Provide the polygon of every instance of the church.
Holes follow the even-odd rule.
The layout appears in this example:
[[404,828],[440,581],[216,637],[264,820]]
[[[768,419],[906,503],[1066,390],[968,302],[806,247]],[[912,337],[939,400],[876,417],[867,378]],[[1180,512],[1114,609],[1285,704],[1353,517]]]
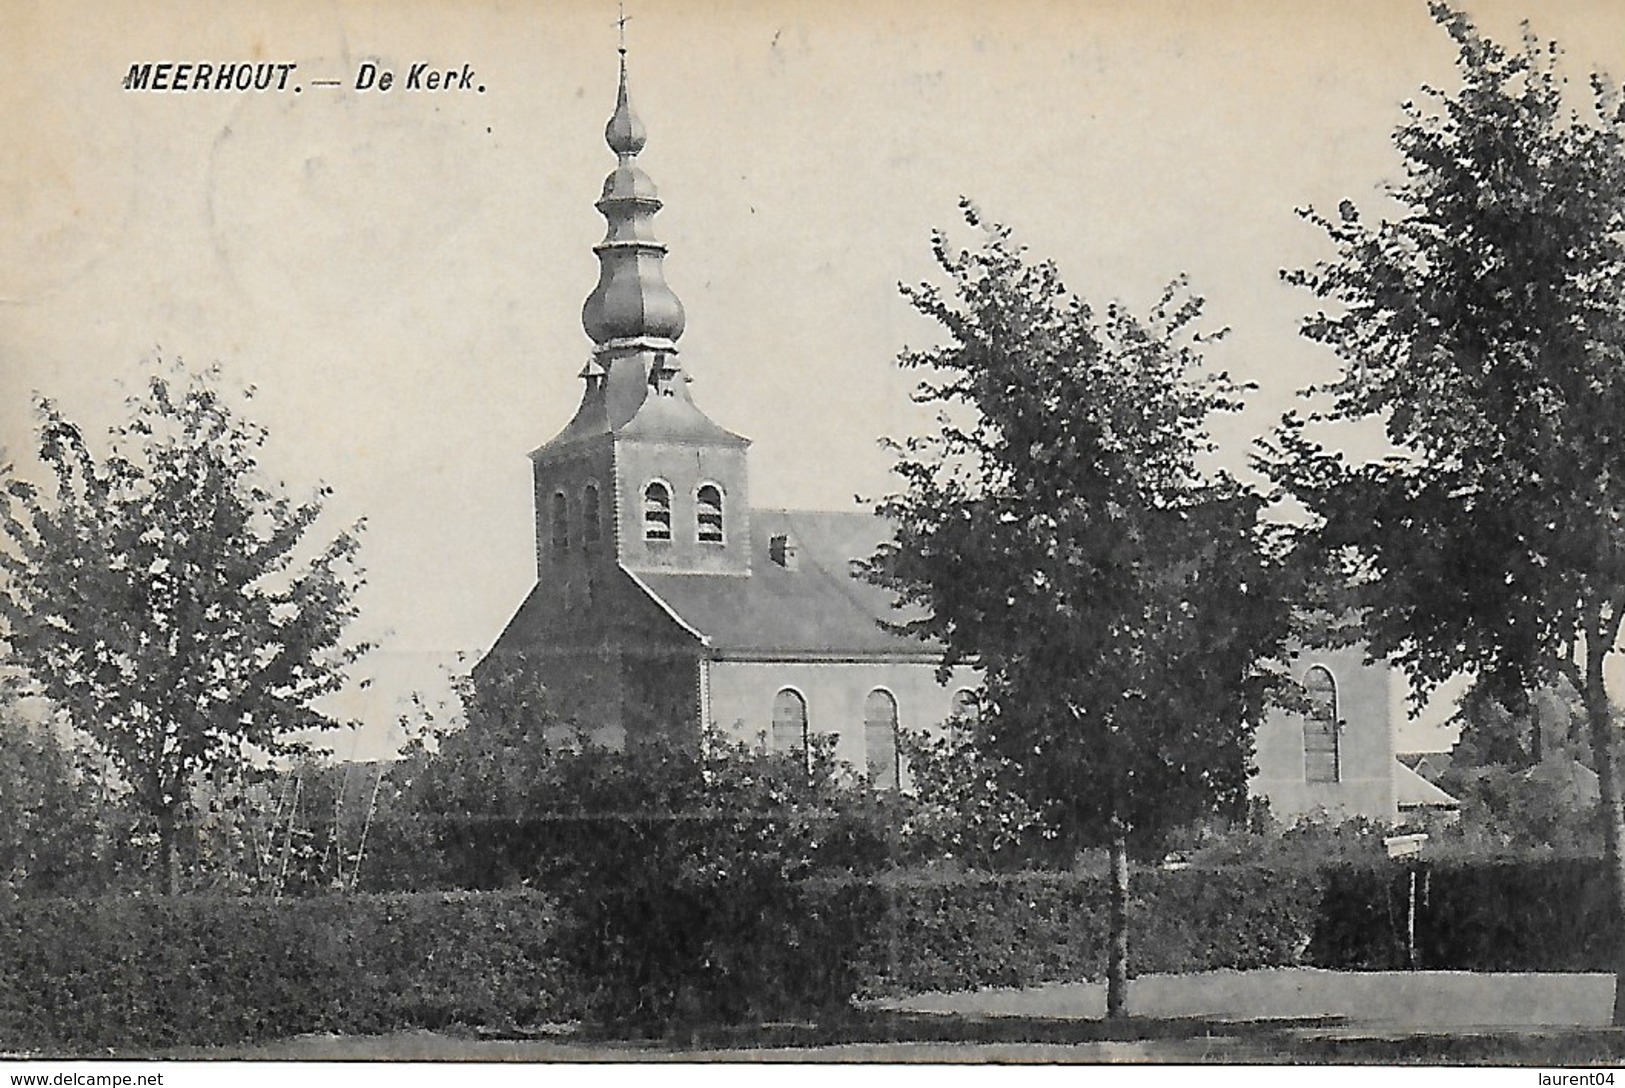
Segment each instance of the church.
[[[835,737],[835,754],[880,789],[907,783],[897,743],[898,729],[934,729],[970,707],[977,674],[964,667],[939,684],[937,650],[885,627],[895,615],[889,593],[854,576],[853,565],[891,535],[886,523],[866,512],[798,511],[751,505],[748,440],[716,423],[696,404],[678,345],[686,312],[666,280],[653,220],[661,205],[653,182],[636,161],[647,136],[629,101],[623,49],[617,103],[604,135],[617,160],[595,205],[608,224],[597,254],[600,277],[582,307],[582,324],[591,342],[579,408],[564,429],[532,453],[536,583],[481,665],[533,669],[565,715],[611,746],[652,732],[710,725],[735,738],[789,752],[815,734]],[[1253,791],[1268,798],[1277,818],[1324,811],[1392,820],[1397,806],[1389,668],[1364,664],[1357,651],[1342,650],[1295,663],[1312,703],[1308,714],[1273,713],[1259,730]]]

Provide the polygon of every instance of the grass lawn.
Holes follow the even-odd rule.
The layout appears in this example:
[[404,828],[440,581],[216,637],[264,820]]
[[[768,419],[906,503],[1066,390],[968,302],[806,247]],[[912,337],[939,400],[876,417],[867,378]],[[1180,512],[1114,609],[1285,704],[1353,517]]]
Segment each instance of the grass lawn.
[[[1200,1018],[1235,1021],[1337,1019],[1358,1030],[1419,1031],[1478,1028],[1495,1029],[1606,1027],[1612,1007],[1613,976],[1602,974],[1474,974],[1462,972],[1350,972],[1297,968],[1249,971],[1220,971],[1183,975],[1149,975],[1130,983],[1129,1008],[1131,1015],[1150,1018]],[[876,1007],[908,1012],[1074,1019],[1103,1019],[1106,993],[1103,984],[1059,983],[1018,990],[990,990],[973,993],[919,995],[876,1003]]]
[[1117,1022],[1104,1021],[1104,987],[1093,984],[1054,984],[1026,989],[923,995],[873,1003],[846,1022],[824,1025],[771,1025],[749,1030],[699,1030],[663,1043],[602,1042],[565,1032],[519,1039],[414,1031],[371,1037],[303,1037],[251,1047],[170,1052],[164,1058],[285,1060],[601,1062],[605,1061],[1066,1062],[1338,1062],[1565,1065],[1616,1064],[1625,1056],[1625,1032],[1607,1027],[1613,977],[1593,974],[1356,973],[1301,969],[1141,977],[1130,984],[1130,1018]]

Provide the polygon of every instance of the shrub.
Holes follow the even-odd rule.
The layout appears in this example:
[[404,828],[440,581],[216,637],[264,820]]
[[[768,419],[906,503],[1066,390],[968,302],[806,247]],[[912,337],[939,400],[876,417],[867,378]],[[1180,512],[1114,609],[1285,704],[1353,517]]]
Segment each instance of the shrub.
[[959,873],[898,876],[870,884],[831,884],[827,892],[849,912],[872,917],[873,933],[857,953],[866,992],[871,995],[936,990],[965,990],[1095,976],[1104,959],[1105,884],[1067,874],[1008,874]]
[[83,1053],[109,1048],[223,1045],[311,1032],[369,1032],[405,1027],[439,1028],[454,1023],[512,1025],[573,1016],[555,950],[556,920],[549,901],[533,891],[494,894],[330,897],[318,900],[207,897],[74,899],[20,899],[0,906],[0,1048]]
[[903,730],[899,739],[913,782],[899,830],[907,861],[919,862],[949,858],[971,867],[994,871],[1009,870],[1042,857],[1053,848],[1055,836],[1013,786],[1018,771],[1010,761],[985,755],[972,739],[972,723],[963,722],[940,736],[917,730]]
[[1380,970],[1406,968],[1406,913],[1408,909],[1408,873],[1389,862],[1334,864],[1325,869],[1320,907],[1309,952],[1309,961],[1318,966],[1343,969]]
[[1318,874],[1300,869],[1255,866],[1217,870],[1148,871],[1137,876],[1136,912],[1131,913],[1131,957],[1138,972],[1186,972],[1225,968],[1246,969],[1300,965],[1305,963],[1323,901],[1322,881]]
[[838,787],[825,751],[812,753],[813,772],[802,757],[760,753],[710,737],[699,747],[649,744],[620,753],[585,751],[561,763],[548,817],[537,824],[538,877],[557,893],[567,918],[565,944],[592,1017],[623,1028],[655,1032],[692,1019],[724,1023],[806,1016],[845,1003],[857,987],[841,949],[833,946],[829,928],[833,918],[809,900],[806,878],[819,871],[868,871],[886,858],[884,813]]
[[1613,971],[1620,923],[1609,887],[1606,864],[1601,858],[1546,858],[1469,863],[1447,862],[1433,866],[1423,874],[1418,922],[1419,955],[1423,965],[1475,971]]
[[75,763],[76,752],[60,743],[50,728],[25,722],[0,686],[0,888],[16,894],[69,894],[83,890],[98,877],[98,822],[95,796]]
[[[839,877],[786,873],[784,847],[749,836],[756,823],[711,824],[694,818],[614,825],[621,862],[579,877],[569,916],[535,890],[310,898],[16,899],[0,905],[0,1047],[83,1054],[111,1048],[223,1045],[309,1032],[366,1032],[463,1024],[502,1028],[585,1017],[625,1030],[658,1031],[689,1024],[818,1017],[850,997],[1097,979],[1105,973],[1106,879],[1089,871],[993,874],[935,869]],[[1385,862],[1336,864],[1322,871],[1299,865],[1138,871],[1133,878],[1131,960],[1134,973],[1311,965],[1345,970],[1405,967],[1409,873]],[[1440,861],[1419,867],[1416,936],[1421,967],[1475,971],[1607,969],[1617,928],[1600,859],[1541,859],[1518,861]]]
[[[1535,857],[1498,859],[1446,858],[1421,864],[1416,871],[1415,940],[1417,966],[1430,969],[1473,971],[1612,971],[1619,924],[1602,858]],[[1311,959],[1319,966],[1361,969],[1396,969],[1409,966],[1408,931],[1411,905],[1409,874],[1404,868],[1390,863],[1368,866],[1341,866],[1329,869]]]
[[[1138,871],[1131,880],[1131,968],[1135,974],[1294,966],[1363,970],[1405,969],[1408,965],[1409,871],[1385,860],[1341,862],[1323,867],[1302,863]],[[1105,970],[1106,890],[1104,877],[1091,873],[949,874],[910,873],[873,881],[828,884],[820,894],[870,921],[864,944],[855,951],[866,994],[1024,986],[1048,981],[1098,979]],[[1618,928],[1601,859],[1536,858],[1494,861],[1454,859],[1424,864],[1417,871],[1416,950],[1419,967],[1473,971],[1609,971]]]
[[[878,881],[825,883],[820,893],[849,912],[873,917],[866,943],[856,951],[867,994],[1025,986],[1047,981],[1100,979],[1106,970],[1108,885],[1104,875],[1084,872],[927,873],[894,874]],[[1140,871],[1131,879],[1131,968],[1134,973],[1190,971],[1227,967],[1289,966],[1304,963],[1320,907],[1320,884],[1313,874],[1247,868],[1224,871]]]
[[494,671],[464,685],[469,726],[417,745],[392,777],[369,846],[368,881],[398,879],[417,834],[429,860],[419,871],[442,885],[473,890],[545,886],[561,904],[564,948],[589,1017],[620,1029],[657,1032],[685,1020],[735,1021],[803,1015],[845,1002],[856,987],[822,933],[825,917],[806,902],[803,878],[816,872],[872,872],[890,863],[897,837],[896,802],[856,788],[849,772],[834,760],[832,738],[817,740],[808,752],[774,753],[729,741],[715,733],[685,738],[643,734],[622,750],[609,749],[555,717],[545,696],[523,672]]

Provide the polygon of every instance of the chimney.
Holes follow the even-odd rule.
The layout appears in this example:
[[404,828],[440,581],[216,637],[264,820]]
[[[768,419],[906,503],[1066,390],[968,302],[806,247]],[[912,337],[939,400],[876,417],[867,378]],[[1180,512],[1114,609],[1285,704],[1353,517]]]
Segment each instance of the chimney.
[[769,557],[771,561],[789,571],[796,571],[799,567],[796,545],[787,534],[775,534],[770,537],[769,544]]

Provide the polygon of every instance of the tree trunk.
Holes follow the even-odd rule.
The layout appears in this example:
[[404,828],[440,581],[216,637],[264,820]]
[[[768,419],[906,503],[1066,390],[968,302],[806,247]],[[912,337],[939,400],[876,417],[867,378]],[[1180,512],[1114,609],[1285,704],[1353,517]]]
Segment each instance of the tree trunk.
[[1541,698],[1537,694],[1528,699],[1529,705],[1529,717],[1531,725],[1531,759],[1533,764],[1537,766],[1544,761],[1544,748],[1541,715]]
[[[1612,717],[1603,677],[1603,665],[1608,648],[1599,637],[1588,638],[1582,699],[1586,714],[1604,818],[1604,834],[1606,866],[1612,888],[1616,919],[1625,919],[1625,859],[1621,853],[1621,844],[1625,837],[1625,804],[1616,785]],[[1616,932],[1614,954],[1616,983],[1611,1022],[1615,1026],[1625,1026],[1625,932]]]
[[176,850],[177,821],[175,813],[170,809],[159,813],[157,818],[158,832],[158,853],[156,878],[162,895],[175,896],[179,894],[179,877]]
[[1128,902],[1129,882],[1127,858],[1126,832],[1120,820],[1114,818],[1111,825],[1110,856],[1111,884],[1109,919],[1110,925],[1107,988],[1107,1018],[1121,1018],[1127,1014],[1128,960]]

